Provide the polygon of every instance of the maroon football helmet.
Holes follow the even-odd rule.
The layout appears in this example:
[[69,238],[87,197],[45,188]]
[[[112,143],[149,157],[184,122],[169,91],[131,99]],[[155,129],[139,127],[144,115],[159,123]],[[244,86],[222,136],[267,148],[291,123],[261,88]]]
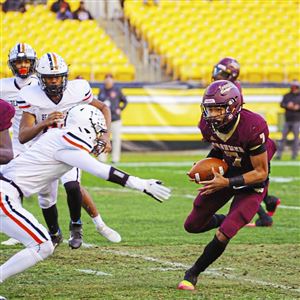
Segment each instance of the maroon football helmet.
[[[201,107],[203,117],[210,126],[214,129],[221,130],[228,127],[226,126],[236,119],[241,110],[242,106],[241,95],[239,90],[232,82],[225,80],[217,80],[210,84],[205,91],[203,98]],[[220,110],[220,114],[216,116],[211,113],[212,108]]]
[[212,74],[212,80],[226,80],[233,81],[237,80],[240,70],[240,66],[236,59],[229,57],[227,57],[222,59],[214,66]]

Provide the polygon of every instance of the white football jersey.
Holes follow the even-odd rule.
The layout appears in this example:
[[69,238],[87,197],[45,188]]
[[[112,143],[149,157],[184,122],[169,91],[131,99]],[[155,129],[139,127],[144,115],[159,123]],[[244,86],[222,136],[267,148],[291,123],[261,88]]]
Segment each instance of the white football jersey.
[[25,197],[41,192],[48,189],[49,183],[54,181],[73,168],[73,166],[64,163],[61,158],[57,159],[56,154],[63,150],[71,151],[71,153],[76,153],[77,160],[79,160],[81,156],[88,156],[88,160],[92,160],[92,166],[97,167],[97,161],[89,155],[93,147],[81,137],[81,133],[80,132],[58,129],[53,129],[44,134],[26,152],[22,153],[3,167],[3,175],[7,178],[13,180],[19,187],[22,191]]
[[[4,78],[0,80],[0,99],[4,100],[14,106],[16,111],[15,116],[13,120],[13,124],[12,128],[13,136],[12,140],[14,153],[15,156],[22,152],[26,150],[26,146],[21,144],[20,143],[18,138],[20,121],[22,116],[22,110],[19,109],[17,103],[18,95],[21,89],[26,86],[34,86],[38,84],[37,76],[33,75],[25,80],[19,79],[19,80],[15,77],[8,78]],[[18,84],[18,80],[23,85]]]
[[[93,100],[93,96],[91,88],[89,84],[86,80],[74,80],[68,82],[62,98],[58,103],[54,103],[39,86],[26,87],[21,90],[19,94],[18,103],[19,108],[28,113],[35,115],[36,123],[39,123],[46,119],[47,119],[48,115],[56,111],[60,112],[65,113],[72,107],[80,103],[89,103]],[[63,127],[63,119],[61,123],[54,127]],[[43,133],[41,133],[37,136],[39,136]]]

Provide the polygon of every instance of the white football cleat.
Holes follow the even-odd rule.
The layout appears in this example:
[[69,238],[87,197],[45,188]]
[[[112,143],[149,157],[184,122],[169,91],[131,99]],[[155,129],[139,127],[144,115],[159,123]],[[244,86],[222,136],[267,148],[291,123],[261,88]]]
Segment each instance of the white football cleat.
[[9,238],[8,240],[1,242],[1,245],[9,246],[18,245],[16,244],[21,244],[19,241],[13,238]]
[[121,238],[120,234],[106,225],[105,224],[102,226],[97,226],[96,228],[99,233],[108,240],[114,243],[118,243],[121,242]]

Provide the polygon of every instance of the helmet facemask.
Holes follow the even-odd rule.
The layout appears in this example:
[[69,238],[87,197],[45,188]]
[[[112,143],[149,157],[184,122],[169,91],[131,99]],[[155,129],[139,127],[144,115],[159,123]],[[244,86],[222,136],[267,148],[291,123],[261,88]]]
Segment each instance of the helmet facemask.
[[[216,130],[221,131],[228,128],[232,123],[236,118],[237,115],[235,113],[236,108],[232,105],[236,100],[234,99],[230,99],[227,104],[219,105],[208,105],[202,104],[201,107],[204,119],[209,123],[212,128]],[[219,110],[219,114],[213,115],[211,115],[211,110],[214,109],[215,111]]]
[[[65,90],[66,88],[68,77],[68,73],[66,73],[55,75],[45,75],[38,73],[37,73],[40,83],[41,87],[45,92],[47,95],[52,96],[61,96]],[[62,80],[60,84],[50,84],[46,82],[46,78],[56,78],[58,77],[62,77]]]
[[217,65],[216,65],[213,70],[213,75],[212,73],[213,80],[230,80],[231,74],[227,72],[225,72],[227,71],[221,68]]

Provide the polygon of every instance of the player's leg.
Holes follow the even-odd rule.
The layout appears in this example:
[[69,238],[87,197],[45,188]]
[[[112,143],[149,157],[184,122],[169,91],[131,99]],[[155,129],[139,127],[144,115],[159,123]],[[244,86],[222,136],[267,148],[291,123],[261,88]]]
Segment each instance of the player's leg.
[[58,180],[52,182],[38,194],[38,201],[40,206],[42,210],[43,215],[48,228],[51,239],[54,247],[57,247],[63,240],[62,232],[59,226],[58,219],[58,213],[56,205],[57,200]]
[[73,168],[68,172],[61,177],[61,180],[65,188],[67,195],[67,201],[69,209],[70,217],[70,234],[69,245],[72,249],[76,249],[80,247],[82,243],[82,230],[81,213],[82,197],[81,190],[80,186],[81,172],[78,168]]
[[[218,228],[222,224],[226,217],[225,215],[221,214],[216,214],[217,211],[229,201],[232,196],[232,193],[228,188],[219,192],[207,196],[203,196],[199,193],[195,200],[193,204],[193,210],[187,218],[184,225],[187,231],[193,233],[197,233],[204,232],[210,230],[214,228]],[[178,289],[189,290],[194,290],[195,286],[197,282],[197,278],[199,274],[194,270],[197,266],[199,264],[198,259],[194,266],[185,272],[184,280],[179,283]],[[205,248],[204,253],[209,252],[212,247],[218,249],[218,243],[216,239],[215,239]],[[205,260],[209,260],[206,258],[207,254],[205,254]]]
[[292,124],[292,130],[294,138],[293,140],[292,149],[292,160],[294,160],[296,159],[298,155],[299,141],[299,134],[300,122],[296,122]]
[[208,243],[203,252],[192,267],[186,271],[184,279],[177,288],[182,289],[193,290],[198,277],[201,272],[205,271],[207,267],[220,257],[226,248],[230,239],[236,235],[240,228],[246,225],[255,215],[262,200],[265,195],[266,191],[262,194],[254,193],[242,193],[235,196],[231,205],[229,212],[221,224],[214,237],[210,243]]
[[117,163],[120,161],[121,149],[121,134],[122,122],[123,121],[120,120],[112,122],[111,126],[112,134],[112,163]]
[[92,218],[93,222],[95,225],[98,232],[107,239],[112,242],[117,243],[121,241],[121,237],[118,232],[117,232],[106,225],[102,219],[92,198],[85,188],[81,186],[81,191],[83,199],[82,204],[83,207],[90,216]]
[[218,192],[212,195],[204,196],[199,193],[195,199],[193,204],[193,208],[191,212],[187,218],[184,225],[186,231],[192,233],[199,233],[207,231],[220,226],[226,215],[218,214],[215,213],[228,201],[232,195],[227,189],[226,191],[222,191],[222,193]]
[[[15,134],[13,134],[12,141],[14,156],[15,157],[19,155],[21,153],[26,151],[26,145],[20,143],[17,135]],[[13,238],[9,238],[9,239],[2,242],[1,241],[1,245],[9,246],[13,246],[18,244],[21,243],[17,240]],[[1,169],[0,171],[1,173]]]
[[23,243],[26,248],[18,252],[0,266],[0,283],[12,276],[21,272],[43,260],[53,253],[54,248],[52,244],[51,239],[46,229],[36,220],[34,216],[27,211],[13,198],[0,192],[0,231],[11,237],[16,239]]
[[276,159],[281,159],[285,144],[286,144],[287,136],[290,130],[289,125],[289,123],[287,122],[284,123],[284,128],[283,128],[281,141],[279,143],[277,151]]

